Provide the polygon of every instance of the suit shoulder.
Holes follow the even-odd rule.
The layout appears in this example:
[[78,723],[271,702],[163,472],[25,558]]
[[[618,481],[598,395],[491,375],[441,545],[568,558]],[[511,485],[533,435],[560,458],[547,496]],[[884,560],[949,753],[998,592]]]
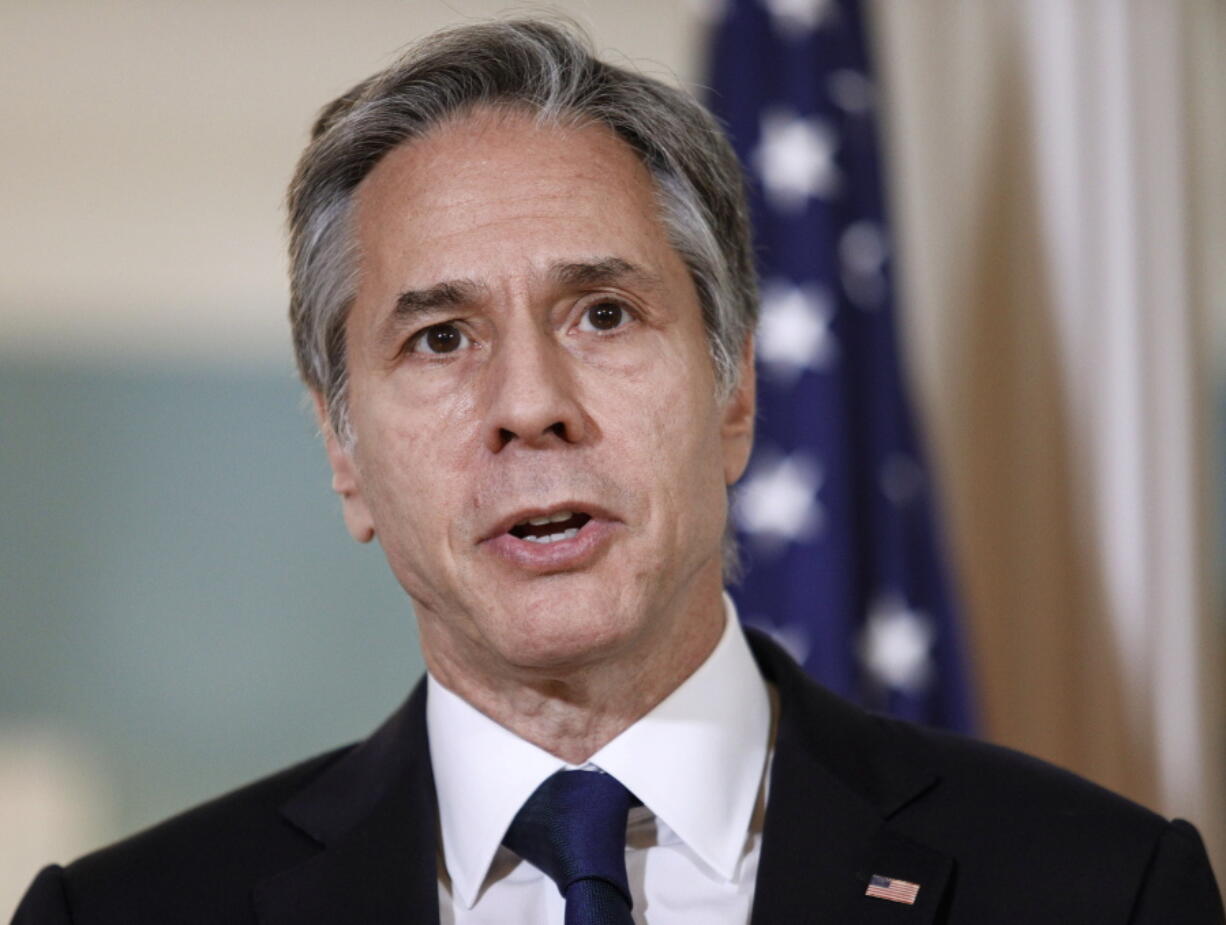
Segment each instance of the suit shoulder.
[[95,908],[140,908],[151,914],[148,920],[185,921],[183,909],[196,909],[199,921],[243,921],[252,881],[316,850],[314,841],[280,817],[279,807],[353,748],[346,746],[317,756],[253,782],[176,815],[120,841],[80,858],[64,868],[63,881],[69,904]]
[[1168,823],[1162,817],[1065,769],[1006,747],[869,712],[813,682],[770,640],[751,632],[750,640],[765,678],[779,686],[784,715],[780,733],[796,736],[798,746],[816,756],[834,775],[888,814],[925,821],[925,814],[934,814],[933,828],[945,830],[961,821],[969,833],[985,836],[993,828],[998,838],[1008,839],[1012,831],[1040,832],[1045,829],[1055,838],[1087,822],[1089,832],[1128,832],[1150,847]]
[[[1012,749],[866,711],[815,683],[769,640],[755,633],[749,636],[765,678],[779,687],[782,705],[780,737],[793,736],[797,748],[815,756],[838,779],[887,813],[922,818],[925,812],[941,812],[943,820],[969,819],[982,833],[989,824],[1029,827],[1046,825],[1055,833],[1092,818],[1101,818],[1108,828],[1125,828],[1152,844],[1166,823],[1162,817],[1069,771]],[[1006,839],[1010,829],[996,829]]]
[[[1068,899],[1094,904],[1094,884],[1110,884],[1111,902],[1117,907],[1111,916],[1103,906],[1103,921],[1121,921],[1173,825],[1161,815],[1063,768],[1008,748],[890,720],[875,719],[897,756],[931,772],[932,785],[898,810],[891,820],[897,831],[957,858],[963,875],[975,883],[996,884],[997,893],[1009,882],[1023,895],[1025,882],[1049,884]],[[959,901],[975,909],[976,890],[963,889]],[[977,913],[987,914],[987,903]]]
[[68,869],[75,872],[130,856],[145,861],[145,855],[173,852],[179,844],[223,844],[227,834],[242,834],[248,839],[266,827],[259,824],[262,819],[276,820],[280,805],[352,749],[350,745],[311,758],[261,778],[186,810],[76,861]]
[[[1032,921],[1068,921],[1069,909],[1094,910],[1093,922],[1221,922],[1222,913],[1214,876],[1196,828],[1181,820],[1169,821],[1159,814],[1071,772],[1031,756],[1007,748],[888,720],[877,720],[899,746],[899,754],[911,756],[934,772],[932,787],[898,812],[893,821],[898,830],[957,859],[961,887],[953,902],[965,921],[992,921],[1001,896],[1010,895],[1017,909],[1030,904]],[[1034,884],[1046,884],[1046,895],[1034,895]]]
[[1007,747],[878,716],[874,718],[900,747],[939,775],[940,798],[988,807],[999,804],[1002,809],[1040,815],[1052,824],[1083,825],[1090,817],[1113,829],[1137,831],[1148,845],[1168,825],[1166,818],[1071,771],[1025,753]]

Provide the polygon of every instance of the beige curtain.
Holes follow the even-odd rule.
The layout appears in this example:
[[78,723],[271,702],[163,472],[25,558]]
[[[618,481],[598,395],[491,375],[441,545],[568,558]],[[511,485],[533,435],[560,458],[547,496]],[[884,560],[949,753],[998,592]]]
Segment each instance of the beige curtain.
[[1209,449],[1210,320],[1222,307],[1226,242],[1226,5],[1213,0],[876,0],[873,9],[885,102],[912,369],[944,491],[971,629],[988,737],[1053,760],[1169,815],[1187,815],[1202,827],[1220,870],[1226,867],[1226,825],[1223,816],[1222,629],[1213,593]]

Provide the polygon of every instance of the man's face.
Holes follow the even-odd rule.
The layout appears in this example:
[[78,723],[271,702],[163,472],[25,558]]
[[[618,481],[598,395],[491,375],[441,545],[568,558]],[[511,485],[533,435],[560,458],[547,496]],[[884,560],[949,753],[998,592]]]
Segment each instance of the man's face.
[[482,111],[396,149],[359,186],[354,214],[360,285],[347,323],[350,415],[356,443],[348,450],[329,437],[329,452],[349,528],[361,540],[377,534],[395,575],[415,602],[426,658],[435,672],[564,671],[696,634],[698,621],[718,622],[726,486],[740,476],[748,456],[752,422],[752,372],[729,402],[719,402],[695,289],[658,218],[649,175],[627,146],[604,128],[539,127],[522,115]]

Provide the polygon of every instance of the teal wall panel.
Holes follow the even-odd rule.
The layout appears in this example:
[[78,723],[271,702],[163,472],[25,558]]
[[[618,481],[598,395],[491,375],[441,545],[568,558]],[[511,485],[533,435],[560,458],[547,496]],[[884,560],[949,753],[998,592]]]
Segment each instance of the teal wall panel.
[[392,577],[377,545],[357,546],[344,531],[324,455],[292,373],[156,372],[81,369],[8,360],[0,367],[0,724],[53,726],[89,743],[115,785],[116,835],[315,752],[363,736],[400,702],[423,669],[409,601]]

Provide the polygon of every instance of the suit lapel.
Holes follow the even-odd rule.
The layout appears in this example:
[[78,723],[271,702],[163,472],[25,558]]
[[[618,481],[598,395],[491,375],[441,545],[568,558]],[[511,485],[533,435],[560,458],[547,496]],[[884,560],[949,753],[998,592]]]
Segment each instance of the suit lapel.
[[[813,684],[774,644],[752,631],[749,638],[764,675],[779,691],[780,709],[761,854],[751,923],[759,925],[783,922],[835,922],[857,925],[901,924],[926,925],[935,922],[953,867],[952,859],[904,836],[891,818],[937,783],[935,776],[920,768],[902,766],[880,753],[882,720],[864,714]],[[865,895],[873,874],[920,885],[913,904]]]
[[425,685],[420,683],[404,706],[371,737],[351,751],[282,807],[282,815],[323,849],[306,861],[257,885],[255,903],[261,925],[320,925],[343,922],[359,925],[437,925],[436,814],[434,790],[425,725]]

